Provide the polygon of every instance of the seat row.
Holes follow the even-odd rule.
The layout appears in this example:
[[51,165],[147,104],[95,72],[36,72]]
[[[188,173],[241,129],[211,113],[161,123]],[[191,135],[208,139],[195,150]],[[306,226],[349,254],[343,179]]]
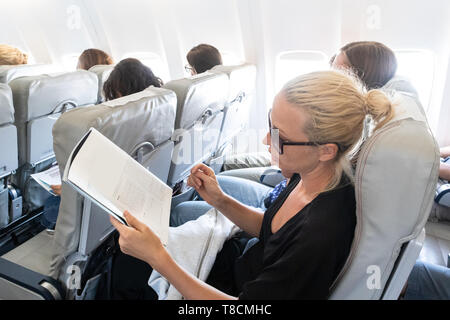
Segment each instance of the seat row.
[[6,193],[24,194],[24,214],[43,205],[48,193],[30,178],[31,174],[47,169],[54,163],[55,157],[62,171],[69,152],[78,140],[90,127],[94,127],[107,136],[172,187],[186,178],[191,167],[197,163],[219,157],[224,148],[248,122],[248,112],[254,90],[256,66],[246,64],[237,66],[217,66],[211,71],[188,78],[170,81],[162,88],[151,87],[141,92],[102,103],[102,87],[114,66],[96,66],[87,71],[81,70],[69,73],[29,75],[25,76],[28,67],[31,74],[42,72],[46,67],[29,66],[0,67],[0,80],[8,83],[0,85],[0,139],[2,152],[0,158],[0,177],[3,187],[0,193],[0,216],[0,227],[5,226],[21,215],[20,209],[13,213],[9,195],[9,205],[5,205]]

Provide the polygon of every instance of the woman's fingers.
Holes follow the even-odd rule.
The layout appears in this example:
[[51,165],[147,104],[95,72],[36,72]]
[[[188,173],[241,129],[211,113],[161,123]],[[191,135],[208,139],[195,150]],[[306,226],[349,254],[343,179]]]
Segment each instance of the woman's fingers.
[[125,211],[124,214],[124,216],[129,226],[134,228],[139,231],[143,231],[146,227],[146,225],[144,224],[131,214],[127,211]]
[[124,233],[125,232],[127,227],[111,215],[110,216],[110,221],[113,226],[117,229],[120,234]]

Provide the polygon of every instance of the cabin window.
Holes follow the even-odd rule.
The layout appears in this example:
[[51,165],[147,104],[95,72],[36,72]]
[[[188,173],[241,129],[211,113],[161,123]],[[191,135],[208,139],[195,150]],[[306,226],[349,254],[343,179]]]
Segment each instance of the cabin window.
[[290,51],[279,53],[276,59],[275,70],[275,88],[277,92],[281,89],[286,82],[297,76],[311,72],[329,69],[328,57],[323,52],[317,51]]
[[140,60],[142,63],[150,68],[154,74],[156,76],[162,79],[164,83],[170,80],[169,72],[167,65],[162,58],[158,54],[151,52],[132,52],[124,55],[121,59],[130,58],[134,58]]
[[398,63],[397,75],[408,79],[417,91],[420,99],[425,109],[428,108],[430,101],[434,75],[434,68],[435,58],[433,52],[426,50],[395,50]]

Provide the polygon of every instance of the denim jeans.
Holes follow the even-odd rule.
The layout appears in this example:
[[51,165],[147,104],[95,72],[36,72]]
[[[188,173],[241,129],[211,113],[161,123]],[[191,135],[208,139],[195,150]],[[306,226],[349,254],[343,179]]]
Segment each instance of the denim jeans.
[[[246,205],[259,208],[265,212],[264,200],[274,188],[250,180],[236,177],[218,175],[217,179],[220,186],[225,193],[242,203]],[[188,201],[180,204],[172,210],[170,218],[170,226],[178,226],[188,221],[197,219],[197,218],[205,213],[213,207],[204,201]]]
[[407,288],[404,295],[404,300],[450,300],[450,269],[443,266],[428,263],[421,261],[417,261],[412,270],[407,283]]
[[61,198],[60,196],[51,196],[45,201],[44,206],[43,213],[41,221],[41,224],[48,229],[54,229],[56,224],[57,216],[58,218],[59,209]]

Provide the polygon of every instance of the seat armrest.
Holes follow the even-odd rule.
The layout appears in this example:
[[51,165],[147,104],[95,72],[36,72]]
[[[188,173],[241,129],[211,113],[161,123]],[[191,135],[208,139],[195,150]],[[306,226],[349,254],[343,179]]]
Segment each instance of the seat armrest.
[[55,280],[49,277],[33,271],[1,257],[0,258],[0,299],[13,300],[17,299],[38,300],[59,300],[63,298],[64,294],[61,285]]

